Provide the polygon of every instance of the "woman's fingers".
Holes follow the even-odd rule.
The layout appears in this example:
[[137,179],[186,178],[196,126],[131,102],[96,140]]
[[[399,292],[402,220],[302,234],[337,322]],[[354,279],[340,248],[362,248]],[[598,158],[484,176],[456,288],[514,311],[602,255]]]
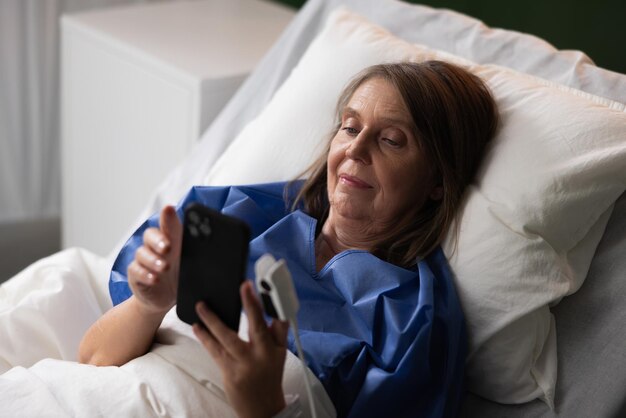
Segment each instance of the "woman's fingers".
[[145,229],[143,236],[144,245],[148,246],[154,253],[162,255],[168,254],[172,246],[172,242],[178,242],[182,236],[182,226],[173,206],[168,205],[163,208],[160,213],[159,224],[158,228],[154,227]]
[[268,332],[267,325],[263,316],[262,308],[260,302],[254,293],[251,282],[246,280],[240,287],[240,294],[242,299],[244,310],[247,316],[249,324],[249,336],[251,341],[257,341],[262,340],[268,337]]
[[155,284],[157,280],[157,276],[151,271],[145,268],[135,259],[129,264],[128,269],[128,276],[131,282],[137,283],[145,286],[149,286]]
[[135,260],[144,268],[154,273],[157,273],[165,271],[169,268],[169,266],[166,260],[157,254],[153,252],[150,248],[145,246],[141,246],[136,250]]
[[179,249],[180,243],[182,239],[182,226],[176,214],[175,209],[171,206],[165,206],[161,212],[160,219],[160,227],[147,228],[143,234],[143,246],[138,249],[136,253],[136,258],[141,265],[146,269],[156,273],[167,271],[170,267],[170,261],[175,268],[179,251],[171,251],[173,247]]
[[289,322],[276,319],[274,319],[271,324],[269,329],[272,336],[276,345],[283,347],[287,347],[287,337],[289,329]]
[[144,245],[150,249],[156,254],[162,255],[166,255],[169,251],[171,247],[171,243],[169,238],[163,231],[158,228],[149,228],[144,231],[143,238]]
[[227,353],[212,335],[208,332],[206,328],[199,324],[194,324],[192,328],[196,336],[209,353],[216,361],[220,362],[227,359],[223,357],[228,354]]
[[238,334],[229,328],[208,308],[204,302],[198,302],[196,305],[196,312],[215,340],[228,354],[236,358],[240,358],[245,355],[245,343],[239,339]]

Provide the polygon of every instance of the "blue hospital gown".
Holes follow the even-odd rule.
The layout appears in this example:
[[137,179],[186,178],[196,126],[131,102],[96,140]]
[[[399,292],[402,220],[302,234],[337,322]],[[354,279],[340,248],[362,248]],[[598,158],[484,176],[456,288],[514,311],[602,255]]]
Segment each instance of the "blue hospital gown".
[[[254,262],[268,251],[276,258],[284,258],[292,275],[301,306],[298,315],[301,339],[308,365],[324,386],[335,406],[339,416],[356,417],[452,417],[457,415],[463,391],[464,365],[467,345],[464,319],[448,265],[442,251],[438,249],[410,270],[386,262],[367,252],[356,250],[344,251],[332,258],[320,272],[316,270],[314,243],[317,221],[298,209],[291,213],[285,199],[292,200],[301,184],[297,183],[284,195],[285,182],[265,185],[222,187],[193,187],[177,209],[180,217],[185,206],[191,202],[199,202],[246,221],[251,226],[252,236],[247,277],[254,280]],[[158,224],[158,213],[145,222],[127,242],[114,263],[109,284],[113,304],[120,303],[131,295],[126,276],[126,270],[142,240],[143,229]],[[294,340],[290,333],[287,347],[296,354]]]

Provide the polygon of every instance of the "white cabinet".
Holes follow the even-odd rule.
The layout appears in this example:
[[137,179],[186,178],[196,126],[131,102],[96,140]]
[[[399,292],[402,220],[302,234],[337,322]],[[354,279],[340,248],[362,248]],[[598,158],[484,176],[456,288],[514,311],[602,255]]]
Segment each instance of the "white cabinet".
[[62,20],[61,140],[62,146],[62,247],[79,246],[105,256],[117,244],[168,172],[181,161],[213,119],[293,17],[294,11],[281,5],[259,0],[204,0],[141,4],[64,16]]

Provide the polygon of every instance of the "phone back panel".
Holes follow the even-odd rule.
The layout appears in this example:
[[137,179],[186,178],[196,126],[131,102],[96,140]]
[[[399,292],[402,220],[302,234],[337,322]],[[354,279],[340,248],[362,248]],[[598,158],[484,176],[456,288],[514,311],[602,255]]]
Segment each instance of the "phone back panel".
[[248,226],[242,221],[195,203],[188,206],[185,211],[177,303],[177,313],[180,319],[190,324],[201,322],[195,311],[195,305],[200,300],[204,300],[210,309],[218,315],[225,324],[235,331],[238,329],[241,310],[241,303],[239,288],[244,278],[246,269],[250,234]]

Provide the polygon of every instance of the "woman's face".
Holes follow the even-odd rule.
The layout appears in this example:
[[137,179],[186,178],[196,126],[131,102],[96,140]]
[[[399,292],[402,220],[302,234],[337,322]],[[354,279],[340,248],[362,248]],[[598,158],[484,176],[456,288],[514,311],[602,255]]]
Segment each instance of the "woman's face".
[[330,216],[367,222],[385,228],[407,219],[407,215],[414,214],[430,197],[436,197],[433,189],[429,165],[414,136],[412,119],[400,95],[394,86],[382,79],[376,78],[364,82],[354,93],[341,115],[341,127],[332,140],[328,157],[328,192],[331,209]]

